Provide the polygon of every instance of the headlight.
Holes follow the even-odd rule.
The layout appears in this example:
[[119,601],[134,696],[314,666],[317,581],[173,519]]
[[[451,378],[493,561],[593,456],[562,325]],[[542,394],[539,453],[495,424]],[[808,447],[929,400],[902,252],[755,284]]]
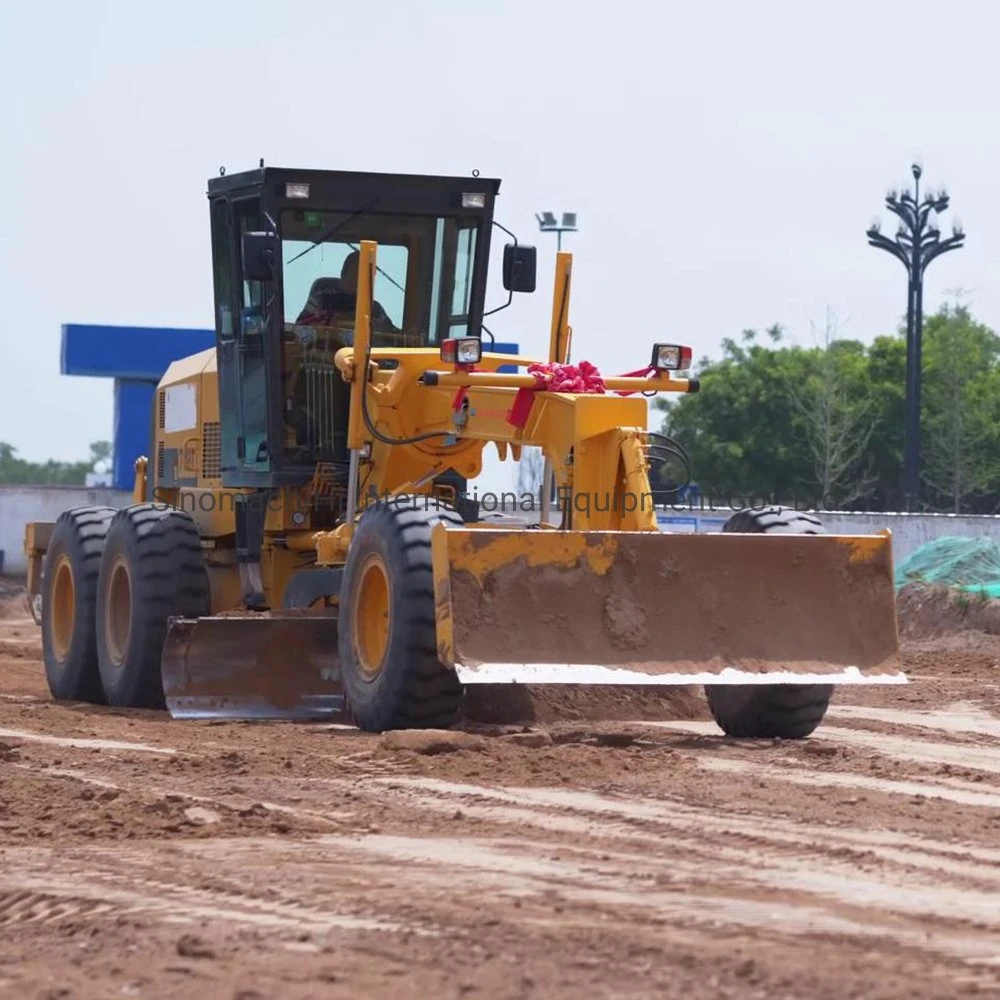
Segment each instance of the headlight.
[[692,356],[692,351],[690,347],[670,344],[655,344],[653,348],[651,367],[663,371],[676,371],[690,368]]
[[446,363],[452,364],[467,365],[475,364],[481,360],[482,352],[482,341],[478,338],[451,338],[443,341],[441,345],[441,359]]

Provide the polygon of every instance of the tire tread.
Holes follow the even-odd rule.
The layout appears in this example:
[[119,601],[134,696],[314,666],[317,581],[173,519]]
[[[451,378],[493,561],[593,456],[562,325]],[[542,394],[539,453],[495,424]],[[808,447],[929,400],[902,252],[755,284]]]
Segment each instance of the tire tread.
[[[64,510],[57,519],[43,565],[41,589],[43,596],[42,627],[43,658],[48,686],[53,698],[97,704],[105,703],[99,676],[95,626],[96,616],[96,596],[100,562],[108,529],[117,511],[114,507],[103,505],[89,505]],[[46,607],[47,582],[51,579],[56,558],[62,550],[68,555],[74,580],[75,602],[75,628],[66,664],[62,665],[55,659]]]
[[[185,511],[160,504],[144,503],[124,508],[109,528],[109,541],[122,539],[133,578],[133,616],[129,650],[122,671],[115,671],[103,642],[103,632],[99,631],[98,649],[102,665],[101,672],[108,703],[119,707],[163,709],[164,705],[160,657],[167,629],[167,619],[172,616],[197,617],[210,611],[210,589],[197,525]],[[103,612],[103,600],[107,583],[103,578],[98,589],[99,611]],[[106,570],[102,561],[102,572],[110,572],[110,559]]]
[[[341,664],[345,679],[345,704],[355,724],[369,732],[405,728],[448,728],[458,720],[463,689],[454,670],[440,663],[437,652],[431,549],[431,529],[439,522],[459,526],[465,523],[456,510],[442,506],[426,509],[416,504],[398,508],[395,502],[374,507],[364,514],[357,533],[363,538],[362,527],[383,538],[393,559],[398,560],[395,591],[396,607],[393,634],[403,637],[379,677],[377,691],[363,687],[364,682],[353,679],[351,636],[346,614],[341,614]],[[342,594],[349,594],[351,557],[349,553]]]

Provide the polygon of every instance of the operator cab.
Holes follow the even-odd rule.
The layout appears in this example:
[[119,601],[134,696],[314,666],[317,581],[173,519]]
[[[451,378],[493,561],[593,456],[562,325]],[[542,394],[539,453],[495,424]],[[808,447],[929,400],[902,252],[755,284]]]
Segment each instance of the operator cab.
[[373,347],[431,347],[446,339],[481,335],[494,205],[500,182],[492,179],[263,168],[211,179],[208,186],[212,228],[223,482],[228,487],[267,487],[308,482],[320,462],[346,468],[346,440],[349,388],[333,365],[336,351],[352,344],[360,241],[373,239],[378,245],[372,324]]

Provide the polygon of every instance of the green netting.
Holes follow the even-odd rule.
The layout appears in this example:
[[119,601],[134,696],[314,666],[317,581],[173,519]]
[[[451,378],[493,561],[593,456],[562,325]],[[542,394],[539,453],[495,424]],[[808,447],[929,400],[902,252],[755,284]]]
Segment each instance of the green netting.
[[991,539],[980,537],[942,537],[926,543],[917,549],[896,567],[895,585],[897,589],[907,584],[914,583],[949,587],[984,593],[991,597],[1000,598],[1000,545]]

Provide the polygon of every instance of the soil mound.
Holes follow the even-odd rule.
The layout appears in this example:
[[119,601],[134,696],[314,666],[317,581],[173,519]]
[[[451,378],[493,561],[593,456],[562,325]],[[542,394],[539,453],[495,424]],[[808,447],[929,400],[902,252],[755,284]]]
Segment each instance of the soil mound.
[[504,724],[545,723],[564,721],[659,721],[701,719],[710,717],[700,688],[690,686],[672,687],[593,685],[563,685],[544,687],[525,685],[475,685],[466,688],[465,715],[468,722]]
[[26,603],[26,589],[22,582],[0,577],[0,620],[6,621],[30,617],[30,612]]
[[[968,632],[983,633],[989,636],[1000,636],[1000,602],[976,593],[944,587],[913,584],[902,588],[897,595],[897,614],[901,640],[906,641],[936,639]],[[968,648],[969,636],[962,640],[962,648]]]

